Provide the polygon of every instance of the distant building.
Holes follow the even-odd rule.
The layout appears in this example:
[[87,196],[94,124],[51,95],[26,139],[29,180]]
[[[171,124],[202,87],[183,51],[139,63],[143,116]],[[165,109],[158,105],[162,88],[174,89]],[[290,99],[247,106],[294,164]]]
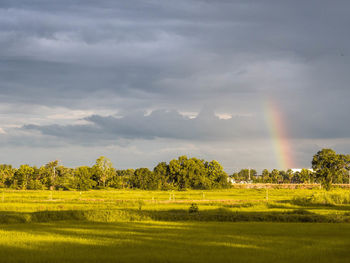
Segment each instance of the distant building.
[[233,177],[229,176],[228,177],[227,179],[229,183],[234,184],[236,183],[235,179]]

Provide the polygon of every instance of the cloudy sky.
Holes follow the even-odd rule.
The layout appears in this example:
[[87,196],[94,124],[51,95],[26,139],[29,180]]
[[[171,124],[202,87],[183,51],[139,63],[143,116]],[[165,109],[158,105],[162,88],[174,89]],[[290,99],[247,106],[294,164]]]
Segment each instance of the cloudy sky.
[[[160,161],[168,161],[182,154],[221,161],[227,172],[246,167],[261,169],[282,168],[274,144],[289,144],[289,155],[294,167],[309,167],[312,155],[322,147],[330,147],[342,153],[350,153],[350,33],[350,2],[346,0],[323,1],[199,0],[132,0],[124,1],[102,0],[0,0],[0,163],[41,165],[51,160],[60,159],[65,166],[91,165],[100,154],[109,157],[117,168],[152,167]],[[280,119],[278,123],[285,132],[283,139],[276,140],[267,109],[272,103]]]

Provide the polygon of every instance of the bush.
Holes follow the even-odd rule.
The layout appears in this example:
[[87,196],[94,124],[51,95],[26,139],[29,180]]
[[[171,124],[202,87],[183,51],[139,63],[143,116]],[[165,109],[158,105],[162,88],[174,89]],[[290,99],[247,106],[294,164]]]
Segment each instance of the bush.
[[192,203],[189,209],[189,213],[198,213],[199,209],[197,204],[196,203]]
[[338,192],[323,192],[325,193],[320,193],[314,194],[310,196],[304,197],[300,197],[294,198],[293,203],[297,204],[298,205],[326,205],[330,206],[346,204],[350,204],[350,193]]

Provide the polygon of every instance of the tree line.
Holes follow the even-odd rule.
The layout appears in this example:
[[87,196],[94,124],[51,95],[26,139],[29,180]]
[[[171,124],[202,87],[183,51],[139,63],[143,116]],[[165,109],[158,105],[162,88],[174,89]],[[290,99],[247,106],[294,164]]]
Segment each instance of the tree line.
[[185,156],[181,156],[177,159],[173,159],[169,163],[161,162],[151,170],[144,168],[120,170],[114,169],[112,162],[107,158],[101,155],[92,167],[86,166],[82,166],[75,168],[67,168],[60,164],[57,160],[48,163],[40,167],[32,166],[26,164],[22,165],[18,168],[14,168],[10,165],[0,165],[0,187],[17,189],[30,190],[46,189],[55,190],[71,190],[75,189],[79,190],[100,189],[106,188],[127,189],[161,190],[210,189],[225,188],[229,186],[227,174],[220,163],[214,160],[209,162],[195,158],[188,158]]
[[[321,183],[321,177],[311,169],[306,169],[304,168],[299,171],[295,171],[288,169],[287,171],[274,169],[270,171],[266,169],[263,170],[261,175],[257,174],[256,170],[252,169],[242,169],[241,171],[233,173],[232,178],[237,182],[265,183],[280,184],[314,184]],[[335,184],[345,184],[349,183],[349,174],[345,169],[340,173],[332,177],[332,182]]]
[[264,169],[260,176],[255,169],[245,169],[228,176],[219,162],[215,160],[209,162],[204,160],[182,156],[169,162],[160,162],[151,170],[144,168],[119,170],[114,168],[112,162],[104,156],[99,157],[93,167],[83,166],[75,168],[66,168],[56,160],[39,167],[24,164],[17,168],[4,164],[0,166],[0,188],[7,188],[29,190],[47,189],[54,190],[62,189],[67,190],[83,190],[109,188],[123,189],[165,190],[210,189],[226,188],[230,186],[232,179],[236,182],[267,183],[274,183],[278,184],[287,183],[299,184],[308,183],[319,183],[328,191],[333,183],[341,184],[350,183],[350,155],[337,154],[333,149],[323,149],[314,155],[311,163],[313,170],[303,169],[299,172],[293,172],[292,170],[282,171],[275,169],[271,171]]
[[261,175],[258,175],[256,169],[243,169],[240,171],[232,174],[232,178],[237,182],[265,183],[282,184],[282,183],[289,184],[302,184],[307,183],[311,184],[313,183],[317,183],[317,179],[315,175],[311,170],[307,169],[301,169],[301,171],[294,172],[290,169],[286,170],[288,171],[274,169],[270,171],[268,169],[264,169]]
[[232,178],[237,182],[267,183],[282,184],[282,183],[301,184],[309,183],[308,184],[320,183],[325,189],[329,190],[332,184],[350,184],[350,155],[338,154],[333,149],[323,149],[314,155],[311,164],[313,169],[301,169],[300,171],[294,172],[290,169],[286,171],[274,169],[271,171],[264,169],[261,175],[258,175],[256,170],[252,169],[243,169],[239,172],[233,173]]

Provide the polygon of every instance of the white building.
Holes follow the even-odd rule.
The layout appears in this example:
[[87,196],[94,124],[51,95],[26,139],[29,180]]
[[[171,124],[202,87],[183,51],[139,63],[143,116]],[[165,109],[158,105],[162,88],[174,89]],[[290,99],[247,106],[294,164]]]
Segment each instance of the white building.
[[229,175],[227,179],[229,183],[234,184],[236,183],[233,177],[230,176]]

